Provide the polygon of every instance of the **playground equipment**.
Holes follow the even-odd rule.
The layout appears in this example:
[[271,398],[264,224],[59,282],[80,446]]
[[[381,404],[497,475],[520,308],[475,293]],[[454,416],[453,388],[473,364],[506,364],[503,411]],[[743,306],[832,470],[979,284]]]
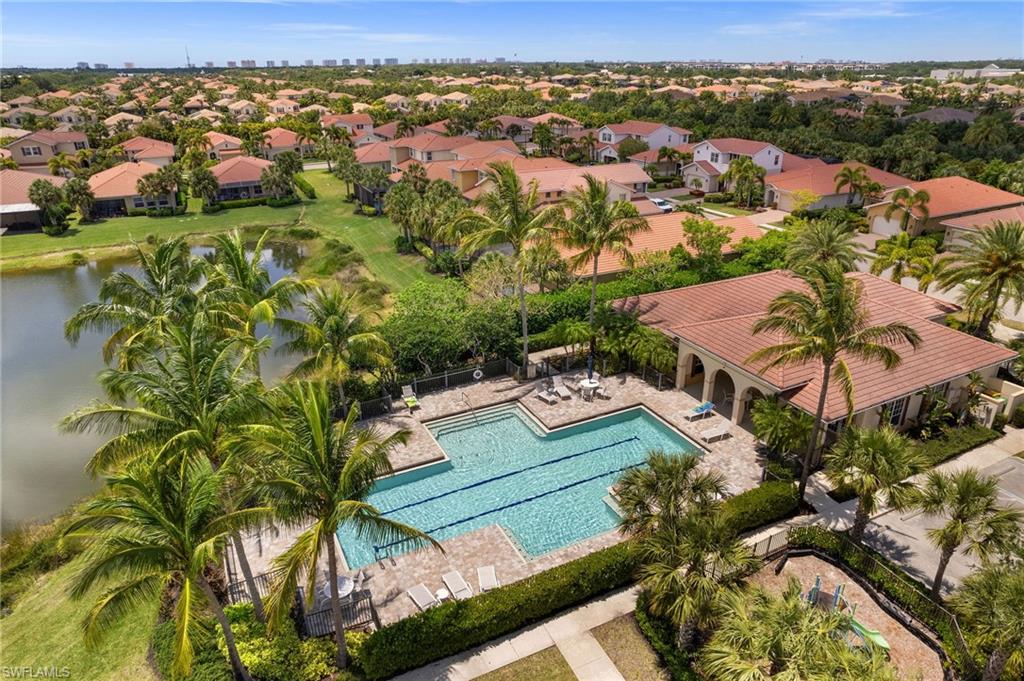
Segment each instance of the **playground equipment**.
[[834,590],[827,606],[822,603],[821,596],[822,583],[820,575],[816,575],[814,586],[807,592],[806,599],[809,604],[816,607],[827,607],[831,610],[837,610],[848,613],[850,617],[850,633],[860,641],[859,646],[866,646],[868,642],[879,647],[888,653],[891,647],[879,631],[868,628],[862,623],[855,619],[856,605],[848,602],[844,596],[845,584],[838,584]]

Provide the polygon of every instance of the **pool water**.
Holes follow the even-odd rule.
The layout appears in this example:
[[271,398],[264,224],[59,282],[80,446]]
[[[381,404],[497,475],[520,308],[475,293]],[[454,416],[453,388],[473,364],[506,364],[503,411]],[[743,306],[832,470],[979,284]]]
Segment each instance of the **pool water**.
[[[603,500],[609,487],[627,469],[643,463],[651,449],[684,455],[700,454],[699,447],[646,410],[638,407],[548,432],[516,403],[468,415],[443,419],[426,424],[450,460],[380,480],[368,500],[387,517],[411,525],[442,541],[491,524],[500,524],[528,557],[535,557],[615,528],[619,518]],[[350,568],[362,567],[385,555],[398,555],[413,547],[401,544],[376,547],[349,528],[341,527],[337,535]]]

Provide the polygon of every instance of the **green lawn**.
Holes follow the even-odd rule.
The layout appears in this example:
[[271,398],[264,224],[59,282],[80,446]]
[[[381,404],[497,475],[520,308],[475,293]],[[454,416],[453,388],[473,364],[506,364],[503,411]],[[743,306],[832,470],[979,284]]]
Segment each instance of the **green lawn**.
[[422,257],[398,255],[393,246],[399,229],[384,217],[372,218],[353,215],[353,204],[343,202],[344,185],[324,171],[311,171],[303,174],[316,189],[318,199],[297,205],[278,208],[259,206],[232,209],[213,214],[199,213],[198,201],[191,201],[188,214],[166,218],[124,217],[79,226],[75,224],[61,237],[51,237],[41,233],[9,234],[0,238],[0,271],[40,267],[66,265],[70,253],[79,252],[91,258],[113,255],[133,240],[142,241],[150,234],[162,237],[211,234],[237,228],[272,228],[301,224],[319,229],[322,233],[351,243],[365,258],[369,272],[396,290],[428,275]]
[[96,594],[79,602],[71,601],[66,592],[77,561],[72,562],[41,577],[35,587],[18,601],[12,614],[0,620],[0,665],[5,669],[25,667],[67,667],[70,679],[97,681],[158,681],[147,661],[149,640],[155,618],[156,603],[141,607],[112,625],[97,647],[87,649],[84,643],[81,628],[82,619]]
[[569,665],[556,647],[550,647],[506,666],[478,677],[479,681],[517,681],[528,680],[561,681],[575,681],[576,677]]
[[622,675],[628,681],[667,681],[671,678],[668,672],[662,666],[657,655],[641,632],[634,616],[630,613],[610,621],[596,628],[591,632]]
[[700,197],[690,194],[681,194],[670,197],[673,201],[681,202],[686,202],[695,201]]
[[745,216],[754,214],[755,211],[744,209],[723,204],[711,203],[704,203],[703,208],[710,210],[735,216]]

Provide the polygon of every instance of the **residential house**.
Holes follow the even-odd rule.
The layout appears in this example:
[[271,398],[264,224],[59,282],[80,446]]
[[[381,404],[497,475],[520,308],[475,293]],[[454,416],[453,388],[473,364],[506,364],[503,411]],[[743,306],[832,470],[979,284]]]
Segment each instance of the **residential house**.
[[221,161],[238,156],[243,154],[241,139],[227,134],[215,131],[207,131],[204,136],[208,143],[207,152],[209,159]]
[[95,118],[91,112],[77,105],[69,105],[51,113],[49,116],[60,123],[71,125],[83,125],[91,121]]
[[[585,175],[590,175],[606,183],[609,190],[609,201],[643,199],[651,179],[641,167],[635,164],[627,163],[582,168],[572,165],[518,172],[523,186],[528,186],[533,182],[537,183],[538,199],[543,204],[558,203],[569,193],[585,186]],[[490,181],[486,181],[478,187],[477,194],[489,189]],[[659,211],[652,209],[651,214]]]
[[175,147],[171,143],[140,136],[136,136],[120,144],[129,161],[137,162],[144,161],[160,167],[165,167],[173,162],[175,154]]
[[491,119],[497,126],[500,131],[501,136],[505,137],[519,143],[525,143],[531,141],[534,124],[530,120],[519,117],[507,115],[500,115]]
[[720,176],[727,171],[732,161],[742,156],[750,157],[754,163],[764,168],[769,176],[783,171],[784,152],[774,145],[766,142],[734,138],[713,138],[695,144],[692,150],[693,160],[682,168],[682,173],[686,187],[711,192],[721,191]]
[[280,127],[276,127],[264,133],[263,155],[271,161],[279,154],[285,151],[294,151],[303,157],[313,153],[315,143],[311,140],[299,140],[299,136],[294,132]]
[[223,116],[220,112],[210,109],[205,108],[194,112],[188,116],[188,120],[205,120],[215,126],[219,124],[223,118]]
[[244,99],[231,102],[226,107],[231,115],[238,121],[247,121],[251,120],[259,114],[259,108],[255,103],[249,100]]
[[217,180],[219,188],[216,200],[221,201],[262,197],[261,175],[264,170],[273,166],[273,162],[263,159],[240,155],[229,158],[209,168]]
[[936,178],[918,182],[910,182],[890,189],[876,202],[865,207],[869,228],[872,233],[888,236],[898,233],[903,215],[902,209],[897,209],[887,218],[885,214],[892,203],[892,194],[904,186],[913,192],[922,191],[928,193],[927,217],[919,210],[915,210],[909,221],[907,231],[915,236],[927,232],[940,231],[944,229],[943,223],[951,219],[1013,206],[1024,204],[1024,197],[958,176]]
[[840,191],[836,189],[837,177],[844,167],[863,168],[870,180],[879,184],[885,190],[909,183],[906,178],[857,162],[849,162],[841,164],[811,164],[799,169],[785,171],[766,178],[764,202],[766,206],[774,206],[783,211],[793,212],[795,201],[800,199],[799,192],[805,192],[818,197],[815,201],[802,207],[807,210],[816,210],[843,206],[849,204],[860,205],[863,201],[862,197],[856,192],[851,196],[849,188],[845,187]]
[[675,101],[687,99],[694,99],[696,95],[693,90],[676,85],[669,85],[651,90],[651,94],[655,96],[666,96]]
[[280,100],[285,100],[298,101],[304,94],[304,92],[300,90],[290,89],[284,89],[276,92],[275,97]]
[[417,95],[414,100],[421,108],[428,109],[433,109],[443,104],[443,99],[438,95],[433,93],[425,92]]
[[681,128],[669,126],[659,123],[632,120],[621,123],[607,125],[598,129],[596,136],[600,146],[597,151],[597,161],[602,162],[613,162],[618,160],[618,154],[617,145],[627,138],[631,138],[646,143],[649,149],[656,149],[662,147],[673,147],[690,141],[691,131]]
[[539,124],[547,124],[556,136],[565,136],[574,131],[582,130],[583,126],[576,119],[553,112],[548,112],[527,119],[533,127]]
[[204,96],[196,96],[187,100],[183,105],[183,109],[186,115],[193,114],[201,110],[206,108],[208,104]]
[[[618,300],[612,307],[636,315],[640,322],[663,333],[677,349],[676,386],[716,405],[717,410],[737,424],[745,422],[756,399],[775,397],[806,413],[815,414],[821,394],[821,365],[816,362],[765,369],[764,364],[748,361],[750,354],[780,341],[777,335],[752,333],[753,324],[767,315],[769,305],[779,294],[806,288],[804,281],[785,270],[764,273]],[[995,385],[1004,383],[995,377],[1000,367],[1016,358],[1016,352],[944,326],[944,319],[959,308],[867,273],[853,273],[872,323],[901,322],[911,327],[921,338],[917,349],[902,341],[893,347],[903,360],[897,367],[887,368],[880,362],[845,356],[855,388],[851,418],[842,390],[834,386],[826,395],[824,415],[827,437],[833,437],[849,424],[873,429],[884,423],[902,429],[920,422],[927,392],[940,394],[956,406],[966,401],[972,373]]]
[[1,169],[0,174],[0,225],[3,229],[36,228],[41,225],[40,209],[29,200],[28,189],[32,183],[41,179],[50,183],[57,187],[61,187],[67,180],[63,177],[53,176],[13,169]]
[[267,103],[268,111],[272,114],[279,116],[298,113],[300,108],[299,104],[293,100],[285,99],[276,99]]
[[26,95],[22,95],[6,101],[12,108],[30,107],[35,103],[35,99]]
[[100,217],[115,217],[143,211],[149,208],[172,208],[176,206],[176,201],[173,193],[153,198],[146,198],[139,194],[137,186],[140,179],[144,176],[159,170],[159,166],[146,162],[133,162],[129,161],[91,175],[88,181],[96,200],[93,213]]
[[684,143],[668,148],[678,154],[679,158],[658,158],[662,148],[653,148],[628,157],[629,161],[640,165],[645,169],[652,168],[656,174],[661,176],[680,175],[684,166],[688,163],[692,156],[694,144]]
[[18,106],[20,107],[10,109],[0,114],[0,120],[6,125],[11,127],[22,128],[26,127],[31,121],[45,118],[49,115],[48,111],[28,106]]
[[393,171],[391,163],[391,141],[379,141],[363,145],[355,148],[356,163],[365,168],[372,168],[377,167],[381,168],[390,174]]
[[1015,206],[948,218],[941,223],[945,230],[945,243],[947,247],[954,244],[965,244],[969,236],[989,227],[996,222],[1019,222],[1024,223],[1024,203]]
[[951,123],[949,122],[972,124],[979,114],[970,111],[948,107],[935,107],[918,113],[903,115],[900,121],[924,120],[936,124]]
[[909,100],[897,95],[889,94],[873,94],[865,97],[861,101],[861,108],[866,109],[872,105],[882,106],[894,110],[897,115],[901,115],[910,104]]
[[104,119],[103,124],[109,132],[125,129],[124,130],[130,129],[144,120],[141,116],[122,111],[112,115]]
[[409,110],[410,106],[410,102],[409,98],[403,95],[392,93],[383,97],[382,100],[386,108],[404,112]]
[[443,95],[441,98],[444,103],[453,104],[463,108],[467,107],[473,102],[473,98],[468,94],[456,91]]
[[45,174],[49,173],[48,166],[49,160],[62,153],[74,157],[78,151],[89,148],[88,138],[84,132],[60,132],[39,130],[8,143],[6,147],[19,168],[24,171]]
[[378,140],[374,135],[374,122],[371,116],[365,113],[352,113],[350,114],[329,114],[321,117],[321,124],[322,128],[340,127],[345,129],[349,134],[354,146],[358,146],[354,140],[370,140],[362,142],[363,144]]
[[459,136],[449,137],[432,134],[423,134],[410,137],[403,137],[392,141],[390,152],[390,161],[392,166],[397,167],[408,159],[424,164],[435,161],[456,159],[452,151],[458,147],[478,142],[469,136]]

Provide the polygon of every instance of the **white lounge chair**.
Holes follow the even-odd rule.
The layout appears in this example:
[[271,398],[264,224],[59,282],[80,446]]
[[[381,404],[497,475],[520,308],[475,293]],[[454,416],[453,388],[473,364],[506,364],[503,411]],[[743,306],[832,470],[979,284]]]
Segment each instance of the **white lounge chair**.
[[562,399],[569,399],[572,397],[572,393],[563,381],[561,376],[555,376],[551,379],[553,384],[552,391]]
[[485,592],[499,587],[500,585],[495,573],[495,569],[493,565],[485,566],[477,568],[478,580],[481,592]]
[[537,388],[536,397],[548,404],[554,404],[559,402],[559,397],[545,387],[542,386]]
[[731,423],[727,420],[723,420],[711,427],[700,432],[701,439],[707,443],[710,443],[715,440],[722,439],[730,435]]
[[612,399],[610,394],[603,385],[597,387],[594,392],[595,396],[596,396],[602,399],[608,400]]
[[457,569],[443,575],[442,580],[449,591],[455,599],[462,600],[472,597],[473,593],[471,588],[466,582],[461,574]]
[[438,605],[439,603],[433,593],[422,583],[420,583],[408,590],[407,593],[419,609],[423,611],[431,607]]
[[684,413],[683,416],[686,420],[691,421],[702,418],[710,414],[714,408],[714,403],[709,401],[701,404]]
[[403,400],[410,411],[420,406],[416,396],[411,385],[407,385],[402,387],[402,396]]

